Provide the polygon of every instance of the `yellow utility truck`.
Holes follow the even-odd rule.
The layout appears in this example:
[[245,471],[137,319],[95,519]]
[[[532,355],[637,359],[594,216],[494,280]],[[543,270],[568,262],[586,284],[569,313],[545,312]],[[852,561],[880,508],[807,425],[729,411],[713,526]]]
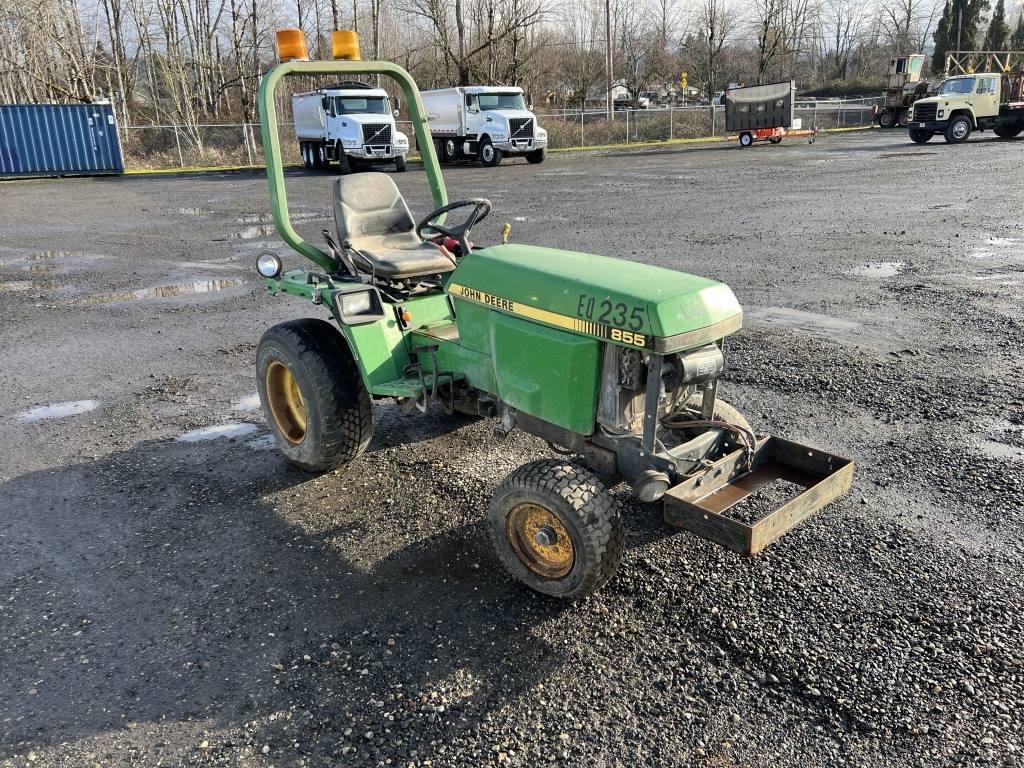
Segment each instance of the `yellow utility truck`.
[[942,134],[948,144],[964,143],[974,131],[992,130],[998,137],[1006,139],[1013,138],[1024,132],[1024,71],[1020,66],[1019,53],[1014,63],[1012,53],[993,54],[986,52],[982,58],[982,70],[977,72],[971,64],[965,66],[951,54],[946,72],[961,72],[945,78],[937,95],[918,100],[912,105],[908,125],[910,139],[918,144],[928,142],[935,134]]

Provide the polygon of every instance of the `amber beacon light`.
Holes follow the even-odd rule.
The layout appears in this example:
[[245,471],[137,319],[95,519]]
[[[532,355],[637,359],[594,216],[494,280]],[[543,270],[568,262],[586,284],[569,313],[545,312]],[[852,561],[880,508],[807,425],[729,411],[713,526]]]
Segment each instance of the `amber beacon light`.
[[358,33],[352,30],[337,30],[332,32],[331,43],[332,41],[332,57],[336,60],[361,60]]
[[276,41],[278,56],[281,62],[296,60],[308,60],[309,58],[305,34],[301,29],[290,28],[279,30],[276,34]]

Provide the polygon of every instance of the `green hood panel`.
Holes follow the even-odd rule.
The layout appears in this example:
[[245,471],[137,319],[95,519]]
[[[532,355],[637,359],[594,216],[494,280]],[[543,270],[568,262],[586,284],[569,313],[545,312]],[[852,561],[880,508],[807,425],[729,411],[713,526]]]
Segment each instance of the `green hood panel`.
[[534,246],[509,244],[473,251],[449,277],[448,288],[453,296],[557,327],[627,345],[670,353],[715,341],[739,329],[743,312],[730,288],[723,283],[684,273],[614,258]]

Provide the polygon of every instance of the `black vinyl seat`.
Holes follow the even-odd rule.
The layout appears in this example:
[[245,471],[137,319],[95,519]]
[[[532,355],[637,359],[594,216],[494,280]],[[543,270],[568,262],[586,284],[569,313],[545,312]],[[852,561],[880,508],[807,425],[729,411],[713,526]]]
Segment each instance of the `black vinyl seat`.
[[334,208],[337,231],[342,244],[347,243],[370,263],[365,265],[360,259],[355,259],[356,265],[365,272],[371,272],[370,265],[377,276],[386,279],[402,279],[449,272],[455,268],[454,262],[443,254],[436,245],[422,241],[416,234],[414,221],[410,211],[393,180],[387,174],[376,172],[364,172],[341,177],[334,182]]

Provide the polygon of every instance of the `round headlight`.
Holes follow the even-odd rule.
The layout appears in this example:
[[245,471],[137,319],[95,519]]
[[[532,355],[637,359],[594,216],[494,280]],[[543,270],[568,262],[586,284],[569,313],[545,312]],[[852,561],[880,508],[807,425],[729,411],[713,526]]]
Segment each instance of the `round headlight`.
[[263,252],[257,258],[257,270],[261,276],[268,279],[277,277],[281,274],[282,268],[282,261],[276,254],[269,252]]

